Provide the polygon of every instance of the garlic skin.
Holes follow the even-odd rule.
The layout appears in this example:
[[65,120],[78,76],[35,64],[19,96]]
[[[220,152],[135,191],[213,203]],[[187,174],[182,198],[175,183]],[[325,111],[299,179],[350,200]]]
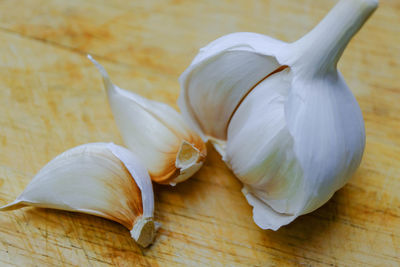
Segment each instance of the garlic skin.
[[253,217],[256,224],[263,229],[276,230],[292,221],[299,216],[310,212],[321,206],[339,189],[345,184],[360,164],[365,144],[365,132],[362,114],[357,102],[337,68],[337,62],[351,38],[362,26],[377,7],[378,0],[341,0],[313,30],[294,43],[285,43],[256,33],[235,33],[219,38],[203,48],[180,78],[182,88],[179,105],[185,118],[201,135],[206,140],[211,140],[227,164],[244,184],[242,192],[253,209]]
[[267,51],[271,51],[284,43],[262,35],[251,33],[234,33],[222,37],[212,42],[202,49],[189,66],[180,77],[181,91],[178,103],[184,118],[195,131],[206,141],[210,140],[219,152],[223,155],[227,136],[227,128],[233,114],[242,100],[255,85],[267,75],[281,66],[274,57],[258,53],[256,47],[250,47],[252,43],[257,44]]
[[147,99],[131,92],[120,88],[112,83],[105,69],[88,54],[88,57],[95,65],[102,75],[111,108],[116,122],[126,146],[141,158],[153,181],[162,184],[169,184],[174,185],[187,179],[199,170],[205,160],[207,152],[205,144],[199,136],[192,130],[187,125],[180,114],[171,107],[165,104]]
[[19,197],[13,202],[0,208],[0,211],[13,210],[28,206],[48,208],[91,214],[118,222],[130,230],[132,238],[141,246],[146,247],[152,243],[156,232],[156,226],[153,220],[154,206],[154,198],[151,180],[147,171],[136,157],[128,150],[112,143],[91,143],[75,147],[66,151],[53,159],[39,171]]

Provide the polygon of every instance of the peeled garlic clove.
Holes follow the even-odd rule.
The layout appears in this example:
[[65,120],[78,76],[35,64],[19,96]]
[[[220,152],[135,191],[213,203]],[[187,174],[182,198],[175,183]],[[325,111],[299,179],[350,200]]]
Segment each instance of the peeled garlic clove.
[[13,210],[28,206],[57,209],[85,213],[98,216],[118,222],[130,230],[131,236],[139,245],[146,247],[152,243],[155,235],[155,224],[153,220],[154,204],[154,196],[151,181],[147,171],[140,162],[129,150],[111,143],[90,143],[73,148],[64,152],[52,160],[40,170],[28,185],[24,191],[14,202],[0,208],[0,211]]
[[136,94],[122,89],[113,84],[109,78],[104,68],[90,56],[88,56],[99,70],[103,78],[107,92],[109,101],[115,120],[127,147],[138,155],[148,170],[152,180],[158,183],[174,185],[187,179],[200,169],[205,159],[207,151],[204,143],[199,136],[186,125],[181,115],[168,105],[158,102],[149,100]]
[[[232,34],[213,42],[202,51],[183,75],[180,105],[185,117],[201,131],[206,138],[220,139],[223,158],[236,175],[244,184],[243,192],[249,204],[253,206],[253,217],[257,225],[264,229],[276,229],[290,222],[300,215],[310,212],[321,206],[332,196],[334,192],[343,186],[359,166],[365,146],[365,132],[363,119],[359,106],[336,67],[339,59],[350,39],[362,26],[377,7],[378,0],[341,0],[312,31],[296,42],[287,44],[253,34],[243,33]],[[195,107],[203,106],[206,111],[218,106],[227,107],[218,96],[223,93],[225,99],[235,99],[236,107],[224,109],[226,120],[210,119]],[[240,82],[232,77],[246,72],[253,65],[258,66],[267,60],[277,61],[276,70],[265,69],[261,79],[256,82],[253,77],[242,76]],[[227,48],[231,54],[240,53],[253,54],[244,63],[229,61],[223,64],[212,64],[225,56]],[[214,80],[202,74],[205,69],[209,73],[217,73],[220,77]],[[200,79],[204,79],[208,87],[202,87]],[[232,83],[229,87],[220,86]],[[213,87],[214,93],[208,89]],[[211,65],[215,70],[208,69]],[[243,95],[236,92],[246,92]]]

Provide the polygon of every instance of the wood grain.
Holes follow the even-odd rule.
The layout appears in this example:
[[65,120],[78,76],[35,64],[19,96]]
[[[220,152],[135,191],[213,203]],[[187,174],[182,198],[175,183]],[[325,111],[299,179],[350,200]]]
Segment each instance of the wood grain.
[[[134,242],[125,228],[116,223],[92,216],[52,210],[31,208],[0,214],[0,265],[21,266],[202,266],[297,266],[400,266],[400,7],[399,0],[381,1],[381,6],[351,43],[340,61],[339,67],[360,104],[366,122],[367,144],[362,164],[353,179],[325,205],[313,213],[303,216],[277,232],[260,230],[252,221],[250,207],[240,192],[241,185],[224,165],[215,151],[209,146],[209,156],[205,165],[192,179],[175,187],[155,186],[156,200],[156,217],[162,224],[154,246],[142,250]],[[178,76],[187,67],[199,48],[220,36],[234,31],[250,31],[262,33],[287,41],[294,41],[313,27],[333,5],[335,1],[290,0],[154,1],[56,0],[22,1],[2,0],[0,7],[0,205],[13,200],[42,166],[64,150],[87,142],[108,141],[122,143],[108,106],[99,74],[84,55],[89,52],[104,65],[115,83],[122,87],[175,106],[179,92]]]

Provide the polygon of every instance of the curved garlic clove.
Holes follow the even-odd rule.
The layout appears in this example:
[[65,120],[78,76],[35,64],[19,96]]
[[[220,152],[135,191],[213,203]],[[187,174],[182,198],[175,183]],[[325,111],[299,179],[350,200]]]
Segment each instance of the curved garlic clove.
[[139,155],[142,161],[148,170],[152,180],[158,183],[174,185],[187,179],[200,169],[205,159],[207,151],[204,143],[199,136],[186,125],[181,115],[171,107],[163,103],[150,100],[128,91],[122,89],[114,85],[109,78],[104,68],[90,56],[88,56],[99,70],[103,78],[107,92],[109,101],[115,120],[123,138],[124,142],[129,149]]
[[261,83],[249,94],[240,106],[229,124],[227,146],[225,160],[244,185],[243,193],[248,201],[254,208],[254,219],[257,225],[264,229],[278,229],[282,223],[286,224],[295,219],[299,211],[303,208],[302,201],[305,196],[302,188],[304,184],[304,177],[302,168],[293,149],[295,140],[290,133],[287,127],[284,105],[291,85],[290,70],[287,69],[272,76]]
[[14,210],[27,206],[31,206],[64,210],[85,213],[98,216],[118,222],[130,230],[131,236],[139,245],[146,247],[152,243],[155,235],[155,224],[153,220],[154,204],[154,196],[151,181],[147,171],[140,162],[129,150],[111,143],[90,143],[73,148],[64,152],[52,160],[40,170],[28,185],[24,191],[14,202],[0,208],[0,211]]
[[[312,31],[296,42],[290,44],[282,43],[255,34],[243,33],[231,34],[212,43],[203,50],[183,75],[180,106],[184,115],[205,136],[221,140],[224,159],[244,184],[243,192],[253,208],[254,221],[263,229],[277,229],[293,220],[298,216],[312,211],[324,204],[351,176],[360,164],[365,144],[365,134],[363,118],[357,102],[336,67],[338,61],[351,37],[358,31],[377,7],[378,0],[341,0]],[[215,66],[214,72],[222,76],[212,84],[213,79],[203,76],[199,76],[207,82],[207,88],[195,86],[191,83],[205,68],[209,74],[214,71],[206,69],[226,52],[217,52],[218,49],[232,53],[243,53],[254,54],[250,58],[254,66],[258,66],[268,58],[276,61],[278,67],[273,71],[266,69],[261,79],[248,86],[240,89],[245,82],[231,77],[241,72],[236,69],[253,68],[249,62],[232,67],[233,61]],[[225,99],[235,99],[236,107],[224,110],[226,121],[209,119],[193,106],[211,107],[220,105],[227,106],[218,98],[219,94],[226,94]],[[223,85],[231,83],[234,90],[227,90]],[[251,83],[255,78],[249,77],[247,82]],[[222,135],[225,127],[227,131],[226,136]],[[208,97],[194,98],[203,94]],[[210,92],[209,88],[213,88],[216,92]],[[247,92],[242,96],[239,92]],[[195,89],[201,92],[191,92]],[[222,129],[217,131],[208,129]],[[195,84],[201,84],[200,80]]]

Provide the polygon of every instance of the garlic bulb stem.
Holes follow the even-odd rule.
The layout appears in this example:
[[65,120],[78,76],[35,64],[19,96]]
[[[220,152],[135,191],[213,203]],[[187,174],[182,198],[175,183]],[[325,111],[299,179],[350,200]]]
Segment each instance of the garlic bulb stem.
[[300,66],[308,72],[306,75],[323,74],[331,70],[336,68],[337,63],[341,56],[345,48],[351,39],[359,30],[378,6],[378,0],[342,0],[337,3],[318,25],[307,34],[297,41],[289,45],[294,47],[289,49],[290,53],[285,61],[285,63],[293,67]]

